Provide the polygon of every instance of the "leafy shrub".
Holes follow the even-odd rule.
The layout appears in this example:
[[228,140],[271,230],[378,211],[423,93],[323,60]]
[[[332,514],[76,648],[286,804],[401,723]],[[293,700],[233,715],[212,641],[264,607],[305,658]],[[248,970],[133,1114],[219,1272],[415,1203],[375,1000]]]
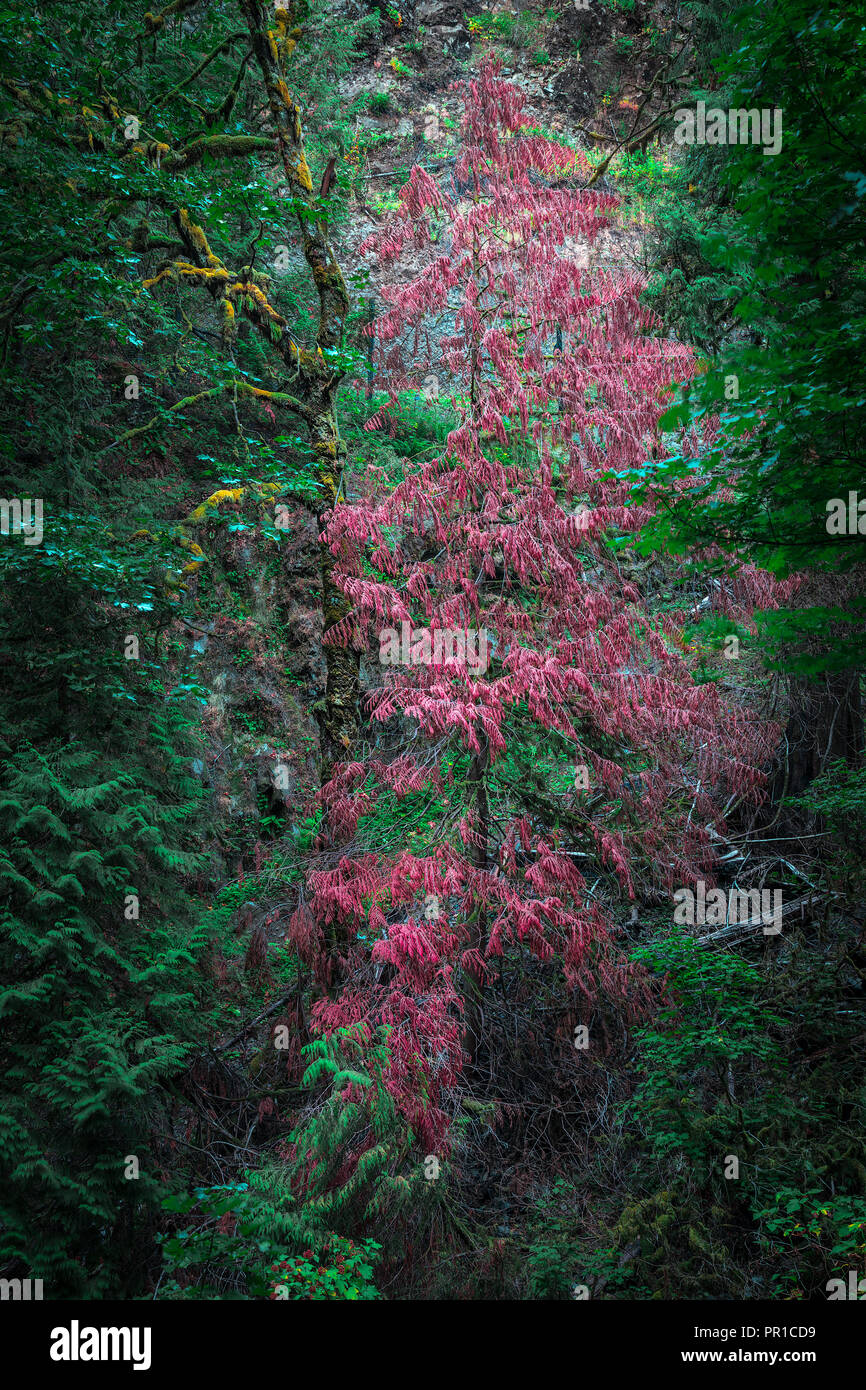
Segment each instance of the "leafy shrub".
[[[315,1237],[298,1255],[286,1255],[286,1239],[273,1240],[264,1228],[270,1216],[263,1195],[245,1183],[232,1183],[196,1189],[192,1194],[166,1198],[163,1202],[164,1211],[191,1218],[188,1226],[160,1239],[167,1276],[159,1285],[159,1296],[167,1300],[244,1299],[269,1298],[279,1300],[371,1300],[380,1296],[370,1277],[380,1246],[370,1239],[359,1244],[332,1233]],[[293,1205],[292,1199],[284,1197],[280,1203],[286,1211]]]
[[866,1273],[866,1198],[828,1196],[816,1186],[804,1190],[786,1187],[775,1193],[771,1204],[756,1211],[755,1216],[762,1226],[761,1243],[767,1252],[767,1265],[776,1267],[770,1278],[775,1289],[784,1294],[792,1284],[798,1295],[803,1288],[819,1290],[832,1277],[844,1277],[851,1267]]
[[371,1281],[373,1263],[380,1247],[375,1241],[367,1240],[360,1247],[350,1240],[334,1235],[323,1247],[317,1259],[312,1249],[306,1249],[300,1257],[285,1260],[271,1266],[273,1282],[271,1298],[279,1300],[372,1300],[382,1297]]

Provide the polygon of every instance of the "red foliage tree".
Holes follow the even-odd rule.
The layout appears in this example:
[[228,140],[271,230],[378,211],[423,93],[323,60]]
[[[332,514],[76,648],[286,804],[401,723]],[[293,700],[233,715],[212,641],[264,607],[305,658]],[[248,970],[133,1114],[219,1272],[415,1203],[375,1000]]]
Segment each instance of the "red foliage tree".
[[[653,613],[622,567],[622,546],[649,515],[633,503],[626,473],[663,446],[657,426],[669,384],[695,371],[687,347],[655,336],[636,276],[589,270],[585,254],[609,223],[616,201],[608,194],[562,184],[582,172],[581,156],[526,129],[522,94],[489,65],[465,89],[465,115],[452,195],[417,167],[402,191],[400,211],[367,245],[382,263],[422,255],[423,270],[383,291],[388,310],[374,327],[391,396],[367,427],[387,428],[403,389],[435,370],[457,418],[440,455],[417,466],[386,494],[374,478],[360,500],[337,510],[327,531],[339,584],[353,611],[327,638],[367,652],[370,716],[389,752],[341,765],[323,792],[332,840],[293,924],[294,941],[331,982],[331,993],[314,1007],[314,1024],[325,1031],[361,1021],[390,1026],[390,1089],[425,1147],[442,1146],[448,1129],[448,1097],[467,1055],[479,1062],[489,988],[508,955],[561,972],[563,1013],[588,1017],[600,995],[636,1012],[647,998],[644,983],[616,946],[615,902],[712,876],[719,804],[729,792],[757,796],[777,731],[750,718],[714,684],[697,685],[669,624]],[[415,844],[387,848],[375,839],[374,813],[407,795],[434,808]]]

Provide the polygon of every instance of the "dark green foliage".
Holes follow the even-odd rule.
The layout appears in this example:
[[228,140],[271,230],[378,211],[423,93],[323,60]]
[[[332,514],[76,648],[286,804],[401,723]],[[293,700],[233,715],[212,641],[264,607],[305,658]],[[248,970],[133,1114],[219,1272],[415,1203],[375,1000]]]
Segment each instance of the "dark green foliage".
[[[374,1260],[382,1246],[364,1232],[388,1228],[383,1255],[402,1258],[401,1230],[407,1217],[415,1224],[428,1220],[439,1204],[436,1182],[428,1182],[420,1166],[408,1164],[413,1135],[401,1124],[381,1075],[390,1058],[385,1040],[367,1040],[365,1029],[339,1029],[329,1040],[319,1039],[304,1050],[309,1064],[302,1080],[317,1094],[317,1102],[275,1155],[240,1185],[196,1191],[193,1195],[163,1200],[165,1211],[191,1217],[185,1228],[162,1238],[169,1283],[163,1286],[166,1297],[261,1297],[282,1283],[287,1291],[276,1297],[373,1298],[378,1294],[368,1281],[371,1270],[361,1253]],[[320,1265],[329,1269],[317,1290],[308,1292]],[[193,1280],[183,1271],[196,1269]],[[335,1267],[342,1258],[345,1272]]]
[[[795,607],[767,618],[762,639],[774,666],[806,676],[862,668],[865,647],[863,586],[849,582],[833,592],[819,580],[826,573],[850,574],[866,560],[866,525],[844,535],[828,531],[828,504],[863,489],[857,442],[866,432],[866,271],[866,173],[861,166],[866,127],[863,106],[849,95],[862,88],[866,59],[863,7],[799,0],[775,0],[735,11],[740,44],[717,64],[723,86],[703,95],[709,107],[782,110],[782,149],[766,156],[760,145],[693,146],[683,166],[696,197],[687,196],[662,220],[666,238],[651,299],[677,329],[708,349],[715,360],[668,415],[669,424],[721,415],[721,439],[712,447],[678,453],[653,470],[654,482],[690,476],[694,485],[677,495],[668,491],[647,543],[676,547],[710,543],[781,575],[806,571],[810,581]],[[737,478],[731,497],[719,494],[732,474]]]
[[641,1080],[627,1111],[641,1125],[653,1155],[684,1154],[707,1178],[718,1154],[744,1127],[751,1128],[755,1118],[743,1096],[742,1071],[772,1075],[782,1063],[778,1034],[784,1020],[768,1012],[758,993],[760,973],[729,952],[712,953],[697,945],[693,937],[673,934],[661,944],[637,950],[634,957],[653,971],[665,973],[673,996],[669,1005],[658,1010],[652,1023],[636,1031]]
[[154,700],[149,727],[152,767],[143,759],[133,771],[118,771],[117,762],[72,742],[47,755],[26,743],[17,748],[2,744],[4,794],[0,803],[0,949],[3,1101],[0,1134],[1,1260],[45,1281],[47,1297],[95,1297],[134,1291],[144,1274],[142,1236],[160,1188],[161,1147],[154,1133],[165,1129],[165,1083],[179,1072],[198,1028],[196,960],[202,950],[180,890],[183,876],[202,862],[192,845],[200,791],[188,774],[188,721],[181,708]]
[[665,973],[671,1003],[638,1036],[639,1086],[623,1111],[640,1149],[632,1158],[628,1200],[612,1226],[616,1256],[632,1246],[633,1275],[654,1290],[653,1296],[728,1297],[825,1297],[825,1282],[861,1259],[866,1248],[866,1174],[860,1141],[866,1113],[862,1074],[865,1007],[859,934],[838,927],[816,939],[794,938],[756,966],[727,950],[710,951],[676,936],[637,952],[639,959]]
[[384,1254],[394,1256],[402,1246],[401,1227],[404,1218],[423,1223],[438,1203],[439,1183],[427,1181],[421,1166],[412,1156],[414,1136],[400,1118],[382,1077],[390,1059],[385,1035],[370,1039],[363,1025],[353,1029],[337,1029],[329,1039],[318,1039],[304,1050],[308,1064],[303,1084],[319,1090],[318,1103],[292,1132],[282,1158],[272,1160],[251,1177],[251,1184],[260,1195],[259,1216],[264,1232],[297,1248],[301,1244],[315,1245],[332,1233],[357,1236],[373,1229],[379,1237],[386,1212],[390,1230]]

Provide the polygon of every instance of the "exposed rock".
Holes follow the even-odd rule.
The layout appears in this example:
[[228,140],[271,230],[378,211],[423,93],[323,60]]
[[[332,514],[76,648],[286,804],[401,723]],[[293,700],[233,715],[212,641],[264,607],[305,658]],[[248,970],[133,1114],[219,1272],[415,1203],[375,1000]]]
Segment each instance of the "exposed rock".
[[567,63],[555,76],[549,85],[554,99],[562,106],[566,106],[573,117],[584,118],[591,114],[596,104],[596,93],[588,73],[584,65],[576,59]]
[[431,39],[441,47],[442,56],[455,60],[460,61],[468,59],[470,51],[470,41],[468,31],[463,23],[451,25],[437,25],[431,32]]
[[550,37],[549,48],[552,56],[571,53],[583,43],[590,45],[601,45],[610,34],[615,22],[616,14],[604,9],[597,1],[585,9],[570,5],[564,8],[558,19]]
[[442,0],[418,0],[415,9],[415,16],[418,23],[424,25],[427,30],[434,27],[439,28],[445,25],[464,27],[464,8],[462,4],[456,3],[442,3]]

